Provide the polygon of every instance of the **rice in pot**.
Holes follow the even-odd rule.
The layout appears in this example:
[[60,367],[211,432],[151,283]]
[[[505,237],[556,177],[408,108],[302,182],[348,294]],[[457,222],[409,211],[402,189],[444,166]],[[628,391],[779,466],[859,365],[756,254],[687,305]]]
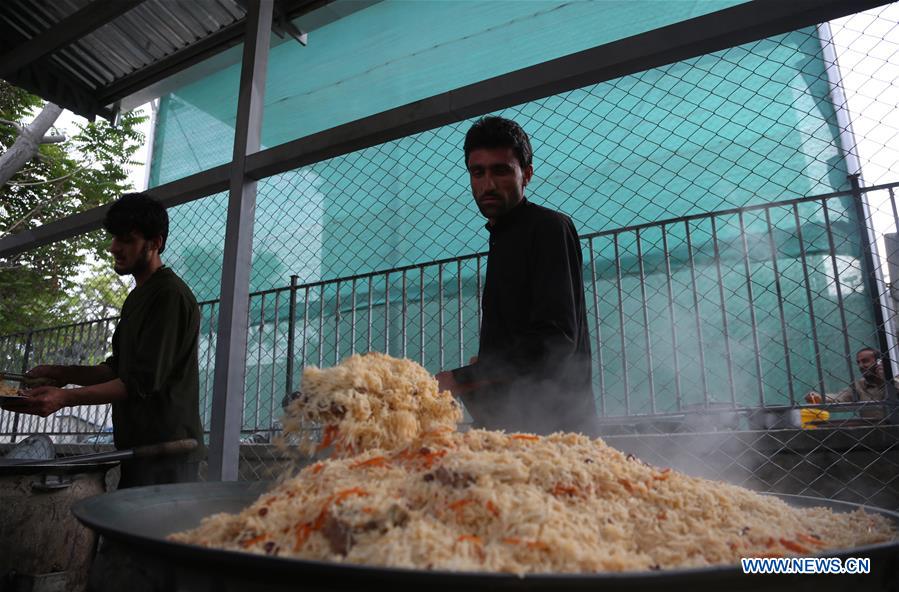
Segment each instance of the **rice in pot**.
[[331,458],[313,464],[277,486],[239,514],[210,516],[196,529],[169,537],[174,541],[261,554],[394,567],[519,573],[614,572],[739,563],[741,557],[802,555],[889,541],[898,535],[886,518],[861,512],[835,513],[825,508],[795,509],[778,500],[730,484],[687,476],[676,471],[650,466],[605,444],[602,440],[563,432],[544,437],[483,430],[455,431],[461,410],[448,392],[438,392],[436,381],[418,363],[374,353],[352,357],[330,369],[308,368],[304,373],[304,397],[292,403],[285,421],[286,432],[298,433],[303,420],[325,425],[321,447],[331,451]]

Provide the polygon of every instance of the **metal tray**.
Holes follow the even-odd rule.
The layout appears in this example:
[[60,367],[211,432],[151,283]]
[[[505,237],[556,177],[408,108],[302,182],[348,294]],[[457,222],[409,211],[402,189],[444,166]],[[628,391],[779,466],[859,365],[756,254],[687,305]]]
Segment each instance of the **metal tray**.
[[[199,547],[166,541],[168,534],[197,526],[203,517],[219,512],[238,512],[272,486],[266,482],[218,482],[155,486],[124,490],[82,501],[72,511],[84,523],[105,537],[146,574],[153,572],[159,579],[151,591],[226,590],[368,590],[383,585],[395,591],[433,592],[455,590],[468,592],[502,590],[530,591],[569,590],[649,590],[671,592],[679,590],[772,590],[821,592],[825,590],[846,590],[856,586],[866,591],[899,589],[899,543],[894,542],[825,554],[834,557],[870,557],[872,572],[867,575],[816,576],[810,575],[744,575],[738,565],[693,569],[601,574],[541,574],[522,576],[495,573],[430,571],[376,567],[274,557]],[[860,505],[802,496],[777,495],[794,507],[826,506],[840,512],[853,511]],[[899,525],[899,514],[865,506],[866,511],[885,515]],[[103,581],[114,582],[116,578],[103,576]]]

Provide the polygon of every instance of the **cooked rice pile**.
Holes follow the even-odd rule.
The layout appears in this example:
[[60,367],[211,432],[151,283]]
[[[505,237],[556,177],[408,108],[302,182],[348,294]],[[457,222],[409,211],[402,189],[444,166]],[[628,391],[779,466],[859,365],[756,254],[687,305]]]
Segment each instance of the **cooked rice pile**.
[[0,381],[0,396],[22,396],[19,388],[10,385]]
[[885,518],[860,512],[836,514],[827,509],[797,510],[778,500],[723,483],[690,477],[671,470],[653,467],[586,436],[560,433],[546,437],[481,430],[454,432],[460,411],[448,393],[437,393],[435,381],[415,363],[375,354],[353,357],[331,370],[309,369],[304,375],[305,399],[289,410],[328,424],[325,445],[333,446],[333,458],[306,467],[300,474],[275,487],[238,515],[219,514],[206,519],[197,529],[171,536],[172,540],[211,547],[309,559],[411,568],[522,573],[631,571],[737,563],[741,557],[810,554],[888,541],[898,534]]
[[[397,449],[430,431],[442,429],[454,430],[462,415],[458,404],[448,391],[439,392],[436,380],[424,368],[408,359],[399,359],[373,352],[368,354],[351,356],[337,366],[327,369],[308,367],[303,373],[303,396],[292,402],[283,421],[284,433],[301,436],[297,445],[307,453],[315,449],[333,448],[335,454],[345,456],[354,452],[378,448]],[[303,429],[306,422],[325,426],[322,442],[317,446],[308,437],[311,431]]]

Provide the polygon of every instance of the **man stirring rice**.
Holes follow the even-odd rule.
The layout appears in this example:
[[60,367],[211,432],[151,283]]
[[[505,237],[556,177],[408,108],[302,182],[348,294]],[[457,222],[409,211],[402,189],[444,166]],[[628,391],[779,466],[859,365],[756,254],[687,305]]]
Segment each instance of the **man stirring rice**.
[[566,431],[592,432],[596,417],[591,381],[591,358],[582,273],[582,253],[577,232],[569,216],[535,204],[525,198],[525,189],[533,177],[532,152],[529,137],[515,121],[493,116],[478,120],[467,133],[464,146],[465,160],[476,205],[487,221],[486,228],[490,236],[487,268],[482,303],[482,320],[478,355],[470,365],[436,374],[440,387],[461,397],[477,427],[543,433]]
[[188,438],[196,439],[201,445],[187,456],[123,461],[119,488],[196,480],[202,451],[202,430],[199,412],[199,377],[198,364],[199,308],[192,292],[174,272],[163,265],[160,256],[164,249],[168,233],[168,215],[163,206],[144,194],[126,194],[109,208],[103,225],[113,238],[109,249],[114,258],[114,270],[120,275],[133,275],[136,285],[126,299],[112,341],[112,355],[104,363],[93,366],[41,365],[28,372],[30,379],[48,379],[60,385],[71,384],[84,385],[79,388],[64,389],[44,385],[27,391],[28,397],[3,406],[16,412],[47,416],[64,407],[112,403],[115,446],[122,449]]

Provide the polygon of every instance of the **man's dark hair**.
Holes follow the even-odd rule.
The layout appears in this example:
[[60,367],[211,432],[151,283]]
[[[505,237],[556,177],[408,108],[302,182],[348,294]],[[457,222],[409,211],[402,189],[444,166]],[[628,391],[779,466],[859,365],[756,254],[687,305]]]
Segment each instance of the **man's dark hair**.
[[164,250],[169,228],[169,219],[166,210],[159,202],[144,193],[130,193],[125,194],[111,205],[104,218],[103,225],[106,230],[114,236],[125,236],[136,230],[140,232],[145,239],[162,237],[162,243],[159,251],[160,255]]
[[875,348],[866,346],[860,349],[856,352],[856,360],[860,354],[864,352],[869,351],[873,352],[877,360],[880,360],[882,356],[880,351]]
[[465,162],[467,166],[470,153],[474,150],[484,148],[490,149],[497,148],[512,148],[522,168],[531,165],[533,153],[529,138],[522,128],[515,121],[495,116],[485,116],[476,121],[466,134],[464,145]]

